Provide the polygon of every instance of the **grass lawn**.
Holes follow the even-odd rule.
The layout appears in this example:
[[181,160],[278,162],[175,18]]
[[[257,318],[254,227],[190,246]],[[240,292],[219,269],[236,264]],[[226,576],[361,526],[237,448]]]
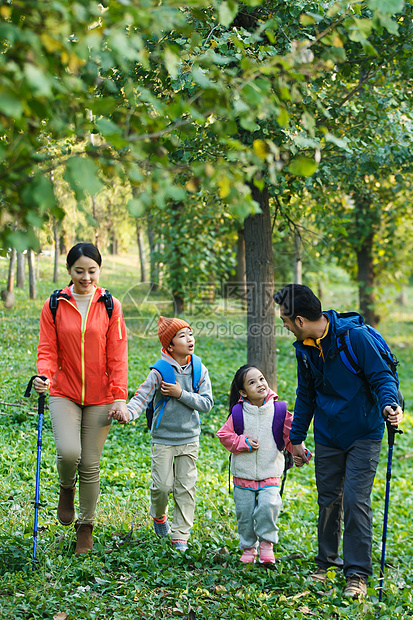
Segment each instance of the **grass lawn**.
[[[212,305],[202,301],[193,301],[188,317],[197,335],[196,350],[210,371],[216,404],[210,414],[203,417],[195,526],[188,551],[183,554],[171,549],[167,541],[156,539],[148,516],[150,469],[150,438],[143,419],[124,427],[113,423],[101,462],[101,490],[94,536],[94,555],[74,558],[74,527],[64,528],[55,518],[58,489],[54,445],[47,411],[44,419],[41,477],[41,507],[39,520],[38,567],[32,571],[31,561],[37,430],[36,397],[26,400],[22,397],[29,378],[34,374],[40,310],[50,291],[68,283],[64,271],[57,286],[51,283],[51,259],[39,258],[38,300],[29,302],[27,290],[16,290],[16,305],[11,311],[1,310],[0,401],[16,405],[0,405],[0,619],[121,620],[162,618],[205,619],[327,619],[380,618],[405,619],[413,617],[413,540],[411,518],[413,512],[412,439],[413,383],[411,379],[413,331],[413,304],[398,308],[379,327],[400,360],[400,377],[407,408],[402,435],[394,449],[383,603],[378,603],[376,589],[380,563],[387,453],[385,443],[373,493],[374,525],[374,576],[364,602],[343,599],[343,575],[331,573],[325,585],[315,584],[308,579],[316,549],[316,497],[313,465],[289,472],[279,522],[280,536],[274,569],[240,565],[233,500],[228,491],[228,455],[214,435],[226,418],[227,393],[235,370],[246,361],[245,319],[236,305],[219,300]],[[122,301],[129,332],[129,387],[131,394],[147,374],[149,365],[158,357],[160,348],[152,318],[160,312],[170,315],[170,299],[166,291],[149,292],[137,282],[137,259],[130,257],[106,258],[100,282]],[[281,331],[277,341],[278,392],[293,408],[295,388],[295,360],[291,337]],[[335,286],[323,306],[347,310],[355,308],[355,291],[350,287]],[[0,289],[5,287],[7,262],[0,261]],[[311,433],[307,445],[314,447]]]

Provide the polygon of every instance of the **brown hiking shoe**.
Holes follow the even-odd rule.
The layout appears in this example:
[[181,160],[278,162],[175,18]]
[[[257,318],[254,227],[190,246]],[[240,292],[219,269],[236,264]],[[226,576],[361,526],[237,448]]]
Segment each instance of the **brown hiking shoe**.
[[315,581],[324,582],[326,581],[327,575],[327,570],[323,568],[319,567],[318,567],[316,571],[310,575],[310,578]]
[[76,523],[75,525],[77,540],[75,551],[75,555],[78,556],[82,554],[92,552],[93,546],[92,532],[93,530],[93,524],[89,523]]
[[60,486],[59,502],[57,509],[57,517],[60,523],[66,526],[70,525],[73,521],[75,516],[74,503],[75,489],[75,485],[72,489],[67,489]]
[[357,574],[353,574],[346,578],[346,587],[344,591],[344,595],[353,598],[364,597],[367,593],[367,586],[366,582],[364,578]]

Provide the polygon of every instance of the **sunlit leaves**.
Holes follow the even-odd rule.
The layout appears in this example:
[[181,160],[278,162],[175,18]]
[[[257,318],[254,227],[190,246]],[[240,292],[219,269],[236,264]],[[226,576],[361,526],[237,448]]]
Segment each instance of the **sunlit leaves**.
[[299,157],[291,161],[289,165],[289,171],[294,175],[307,177],[312,175],[317,169],[317,165],[315,161],[307,157]]

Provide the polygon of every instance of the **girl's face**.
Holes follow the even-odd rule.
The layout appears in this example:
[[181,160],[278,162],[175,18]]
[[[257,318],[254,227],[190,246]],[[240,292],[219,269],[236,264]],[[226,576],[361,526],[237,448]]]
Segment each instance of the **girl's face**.
[[82,255],[71,267],[67,267],[68,272],[72,280],[74,288],[74,293],[81,295],[85,295],[89,294],[94,290],[94,286],[98,284],[100,272],[100,266],[92,259]]
[[269,387],[267,382],[261,371],[256,368],[251,368],[246,373],[244,377],[243,390],[240,390],[240,395],[252,402],[250,403],[256,406],[262,406],[269,391]]

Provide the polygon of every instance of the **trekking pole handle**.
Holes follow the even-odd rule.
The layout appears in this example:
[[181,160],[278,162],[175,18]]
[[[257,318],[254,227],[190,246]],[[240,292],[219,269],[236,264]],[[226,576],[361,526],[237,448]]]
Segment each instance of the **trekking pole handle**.
[[[403,431],[396,426],[392,424],[387,420],[386,419],[386,424],[388,435],[388,444],[389,446],[393,446],[395,442],[395,437],[396,433],[399,434],[403,434]],[[398,404],[397,403],[393,403],[391,406],[395,412],[396,408],[397,410]]]
[[48,380],[46,376],[35,375],[33,376],[32,376],[27,386],[24,396],[25,397],[27,398],[30,397],[31,392],[33,384],[34,379],[35,379],[38,377],[44,381]]

